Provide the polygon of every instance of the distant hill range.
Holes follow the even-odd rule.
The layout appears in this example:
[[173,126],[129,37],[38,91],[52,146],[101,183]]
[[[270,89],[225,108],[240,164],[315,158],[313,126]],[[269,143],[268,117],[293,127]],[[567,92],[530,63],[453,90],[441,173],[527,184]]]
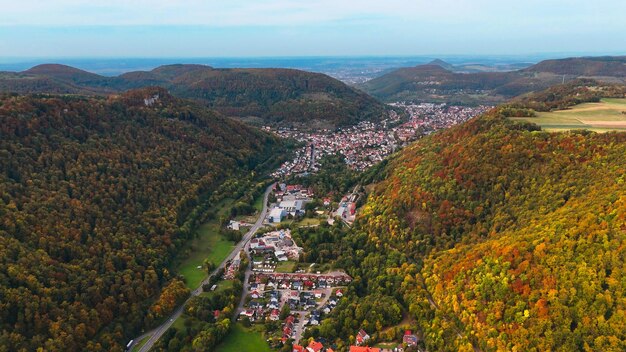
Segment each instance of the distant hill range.
[[616,83],[626,83],[626,57],[590,57],[547,60],[526,68],[505,72],[471,72],[475,65],[455,66],[438,59],[428,64],[398,69],[359,85],[361,89],[386,102],[403,101],[430,102],[443,102],[465,104],[496,104],[525,93],[542,90],[554,85],[580,78],[590,78],[605,82]]
[[327,75],[290,69],[217,69],[203,65],[182,64],[161,66],[150,71],[134,71],[114,77],[107,77],[60,64],[43,64],[21,72],[0,72],[0,92],[27,93],[45,93],[91,95],[105,95],[148,86],[159,86],[167,89],[176,96],[195,100],[230,117],[236,117],[255,124],[273,124],[280,123],[286,126],[298,126],[331,128],[364,120],[378,120],[386,114],[386,107],[374,98]]

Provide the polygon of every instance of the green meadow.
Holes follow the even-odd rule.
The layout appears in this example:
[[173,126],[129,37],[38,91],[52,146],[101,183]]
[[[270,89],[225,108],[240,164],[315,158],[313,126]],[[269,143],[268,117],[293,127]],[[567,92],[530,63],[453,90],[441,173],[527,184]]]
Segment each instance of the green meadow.
[[188,243],[181,253],[189,253],[177,264],[177,272],[184,277],[186,285],[191,289],[196,289],[203,279],[207,277],[207,273],[203,265],[204,260],[207,259],[215,265],[217,265],[225,259],[234,247],[233,243],[220,234],[220,217],[226,215],[233,203],[233,199],[225,199],[216,206],[216,216],[212,219],[201,225],[197,230],[197,237]]
[[551,131],[560,131],[576,129],[585,129],[598,132],[617,131],[626,131],[626,103],[626,99],[603,99],[597,103],[587,103],[574,106],[569,109],[549,112],[538,112],[536,117],[511,118],[514,120],[526,121],[534,123],[541,126],[544,130]]
[[235,324],[228,335],[224,340],[215,350],[217,352],[272,352],[261,332],[257,331],[256,327],[249,328],[245,328],[240,324]]

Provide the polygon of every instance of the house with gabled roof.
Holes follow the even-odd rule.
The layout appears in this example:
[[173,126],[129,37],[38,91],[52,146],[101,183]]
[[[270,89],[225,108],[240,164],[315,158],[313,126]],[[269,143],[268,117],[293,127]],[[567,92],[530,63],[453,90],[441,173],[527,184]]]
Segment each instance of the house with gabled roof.
[[314,340],[310,342],[306,349],[309,352],[318,352],[322,351],[323,348],[323,344]]
[[356,338],[356,342],[357,346],[359,346],[366,342],[366,341],[370,339],[370,336],[362,329],[360,329],[357,334]]
[[418,341],[418,337],[411,332],[410,330],[406,330],[403,337],[403,343],[407,344],[409,346],[417,346]]
[[350,347],[350,352],[380,352],[380,348],[370,347],[351,346]]

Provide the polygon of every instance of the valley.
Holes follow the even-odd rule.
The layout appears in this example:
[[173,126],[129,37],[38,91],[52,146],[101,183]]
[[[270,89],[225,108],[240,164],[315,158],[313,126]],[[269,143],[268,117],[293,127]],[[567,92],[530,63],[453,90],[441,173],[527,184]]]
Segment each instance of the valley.
[[392,111],[389,118],[379,122],[362,122],[350,127],[340,128],[335,131],[324,131],[313,133],[296,129],[279,128],[275,130],[265,128],[282,138],[293,139],[300,143],[306,145],[295,151],[295,158],[284,163],[271,176],[276,177],[289,177],[293,175],[302,175],[320,170],[320,159],[330,155],[341,155],[348,166],[352,169],[358,171],[364,171],[379,163],[394,152],[427,134],[462,123],[487,111],[491,107],[485,106],[472,107],[452,106],[445,104],[432,104],[394,103],[389,105],[400,110],[404,113],[398,114]]
[[[12,307],[23,294],[33,302],[47,301],[47,307],[30,304],[27,318],[5,312],[4,341],[11,339],[23,350],[43,343],[51,349],[125,350],[142,351],[229,351],[237,348],[237,341],[250,348],[290,352],[319,347],[341,352],[363,348],[415,351],[501,350],[522,348],[528,340],[537,352],[561,345],[574,349],[585,342],[591,349],[620,350],[622,313],[619,264],[624,237],[621,210],[623,133],[593,133],[625,130],[626,88],[619,84],[572,78],[568,83],[521,95],[504,104],[472,106],[405,100],[382,105],[369,96],[360,100],[385,113],[331,121],[338,124],[298,127],[287,122],[299,113],[286,109],[290,117],[257,127],[223,114],[224,106],[213,108],[204,100],[179,98],[162,88],[143,88],[122,93],[100,89],[63,94],[4,94],[0,100],[3,141],[2,215],[10,230],[2,233],[8,284],[0,288]],[[57,67],[41,67],[27,74],[56,79],[93,88],[100,77],[65,69],[62,80]],[[155,70],[161,76],[215,74],[211,68],[176,65]],[[611,322],[601,331],[567,302],[568,293],[591,308],[585,313]],[[35,330],[26,329],[42,313],[57,316],[62,325],[44,319]],[[547,333],[546,322],[557,322],[559,336],[536,338]],[[570,258],[572,269],[552,265],[558,256]],[[85,278],[107,294],[81,288]],[[290,104],[291,98],[283,96],[270,104]],[[592,253],[602,253],[607,259],[591,259]],[[23,256],[33,247],[38,257]],[[59,326],[67,333],[59,335],[52,327]],[[571,247],[584,248],[584,258]],[[595,336],[594,341],[583,341],[582,336]],[[47,285],[58,291],[51,297]]]
[[626,0],[583,1],[443,0],[438,1],[288,0],[185,1],[19,0],[0,4],[0,352],[626,352]]

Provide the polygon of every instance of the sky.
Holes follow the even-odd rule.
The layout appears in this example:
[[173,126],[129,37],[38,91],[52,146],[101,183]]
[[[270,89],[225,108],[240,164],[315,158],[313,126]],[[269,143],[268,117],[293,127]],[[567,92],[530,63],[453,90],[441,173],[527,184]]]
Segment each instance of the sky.
[[222,57],[255,56],[470,55],[517,55],[547,53],[626,54],[626,1],[622,0],[321,0],[63,0],[0,0],[0,58],[23,57]]

